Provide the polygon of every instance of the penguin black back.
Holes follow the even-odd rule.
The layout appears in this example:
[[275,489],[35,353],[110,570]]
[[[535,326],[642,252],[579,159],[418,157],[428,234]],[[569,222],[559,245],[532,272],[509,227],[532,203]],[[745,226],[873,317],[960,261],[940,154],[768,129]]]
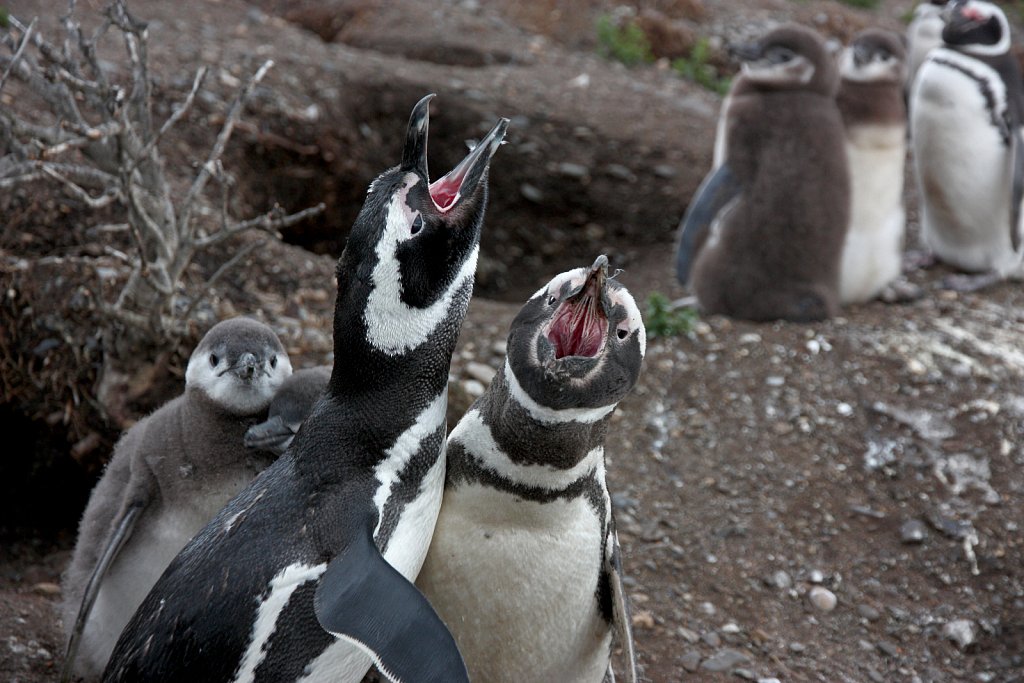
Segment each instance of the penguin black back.
[[358,681],[373,661],[392,681],[465,681],[465,668],[448,631],[408,579],[419,571],[437,515],[443,482],[446,388],[451,355],[470,296],[485,205],[487,167],[506,130],[504,118],[454,170],[431,184],[426,163],[429,96],[412,111],[402,164],[382,174],[371,185],[337,268],[338,293],[334,321],[335,362],[328,386],[285,455],[234,499],[173,561],[120,638],[104,680],[247,681],[257,680]]

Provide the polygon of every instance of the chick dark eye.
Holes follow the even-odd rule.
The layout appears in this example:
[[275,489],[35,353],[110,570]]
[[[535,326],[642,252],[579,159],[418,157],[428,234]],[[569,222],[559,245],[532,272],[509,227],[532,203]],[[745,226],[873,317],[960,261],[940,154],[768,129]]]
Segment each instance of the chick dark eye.
[[218,357],[214,354],[209,355],[209,360],[211,367],[215,367],[218,365],[219,361]]
[[417,215],[413,222],[411,226],[411,234],[415,235],[422,229],[423,225],[423,220],[421,215]]
[[623,340],[627,338],[630,332],[626,329],[618,329],[617,332],[617,336],[619,340]]
[[554,304],[556,300],[556,296],[552,295],[548,297],[547,303],[549,306]]
[[272,356],[270,360],[270,364],[271,368],[276,368],[277,366],[277,356],[275,355],[276,356]]

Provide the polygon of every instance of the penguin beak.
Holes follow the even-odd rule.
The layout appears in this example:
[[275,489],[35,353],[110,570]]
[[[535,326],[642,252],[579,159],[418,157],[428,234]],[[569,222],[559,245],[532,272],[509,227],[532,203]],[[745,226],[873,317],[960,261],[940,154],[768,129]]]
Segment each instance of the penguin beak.
[[509,122],[508,118],[501,118],[491,130],[452,171],[429,185],[429,192],[437,210],[442,213],[447,213],[457,205],[461,198],[473,196],[477,186],[486,173],[490,160],[504,139]]
[[229,369],[244,381],[249,381],[262,372],[263,365],[259,358],[254,354],[250,352],[246,352],[240,356],[234,365]]
[[401,166],[401,170],[414,172],[424,178],[429,178],[427,163],[427,148],[429,121],[429,108],[430,102],[436,95],[428,94],[416,104],[410,116],[407,132],[407,137]]
[[555,312],[547,337],[554,347],[556,360],[570,356],[596,357],[604,347],[605,341],[608,331],[608,321],[605,309],[606,286],[608,270],[608,258],[601,254],[591,267],[579,292],[566,299]]

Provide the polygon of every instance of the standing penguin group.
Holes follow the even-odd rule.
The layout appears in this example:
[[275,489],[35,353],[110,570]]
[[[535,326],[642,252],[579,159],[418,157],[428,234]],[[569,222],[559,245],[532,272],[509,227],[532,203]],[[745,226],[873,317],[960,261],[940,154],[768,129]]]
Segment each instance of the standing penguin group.
[[840,305],[906,296],[910,289],[899,287],[905,227],[903,181],[908,123],[922,212],[922,240],[937,259],[978,276],[953,278],[946,283],[960,289],[978,288],[1007,277],[1024,277],[1021,201],[1024,196],[1024,154],[1020,153],[1023,99],[1020,69],[1010,51],[1010,27],[1000,7],[980,0],[957,0],[921,5],[908,31],[909,55],[898,35],[877,29],[863,30],[835,60],[815,32],[793,24],[775,28],[754,44],[733,47],[743,64],[721,109],[713,168],[688,206],[680,228],[675,264],[678,281],[692,290],[702,311],[755,320],[816,320],[836,315]]
[[[272,330],[247,318],[218,324],[204,337],[188,364],[186,393],[127,432],[86,513],[67,584],[66,626],[72,631],[65,679],[116,681],[360,681],[373,665],[390,681],[545,680],[601,681],[610,670],[613,634],[625,650],[628,680],[636,680],[635,660],[604,462],[605,421],[638,378],[646,341],[639,311],[627,290],[608,275],[608,260],[559,276],[530,300],[513,323],[506,369],[445,442],[447,385],[452,354],[471,294],[487,197],[488,165],[507,132],[505,118],[446,176],[431,182],[426,168],[430,95],[412,111],[401,164],[374,179],[337,267],[333,368],[295,372]],[[488,573],[487,556],[465,547],[459,534],[466,528],[495,538],[493,558],[530,583],[548,580],[549,591],[521,590],[475,606],[464,599],[500,578]],[[492,621],[491,641],[520,639],[495,668],[477,629],[462,629],[465,619]],[[471,518],[476,500],[491,508],[497,525]],[[532,609],[548,610],[542,632],[533,628]],[[434,539],[421,585],[431,602],[413,585]],[[557,553],[545,547],[551,533],[562,535]],[[519,622],[506,621],[508,610],[518,610]],[[574,588],[562,594],[553,578]],[[541,649],[518,661],[525,647]]]

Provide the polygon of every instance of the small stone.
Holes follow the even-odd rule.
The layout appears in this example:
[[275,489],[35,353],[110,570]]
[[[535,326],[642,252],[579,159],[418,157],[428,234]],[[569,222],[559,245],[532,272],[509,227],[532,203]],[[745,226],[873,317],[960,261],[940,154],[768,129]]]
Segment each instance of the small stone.
[[677,630],[677,634],[691,644],[697,643],[700,639],[700,635],[696,632],[685,627],[680,626]]
[[896,644],[889,641],[879,641],[876,645],[878,650],[887,656],[894,658],[898,657],[900,652],[899,648]]
[[760,344],[762,340],[761,336],[756,333],[745,333],[740,336],[738,340],[741,345],[753,345]]
[[955,620],[946,623],[942,629],[942,635],[946,638],[953,641],[960,650],[965,650],[976,641],[976,630],[974,622],[969,620]]
[[494,343],[491,348],[492,353],[499,356],[505,356],[507,352],[507,340],[501,340]]
[[694,672],[699,668],[701,659],[700,653],[694,650],[690,650],[680,657],[680,663],[687,672]]
[[750,663],[750,658],[745,654],[737,650],[726,648],[719,651],[701,663],[701,668],[709,671],[718,672],[730,670],[738,666]]
[[846,417],[853,415],[854,411],[853,407],[848,403],[844,402],[840,402],[837,406],[837,411],[841,416]]
[[792,585],[792,580],[789,574],[783,570],[779,570],[764,579],[766,584],[781,590],[789,589]]
[[746,680],[750,680],[752,681],[756,679],[756,674],[752,671],[748,669],[742,668],[737,668],[732,672],[734,676]]
[[37,593],[43,595],[52,596],[61,595],[61,589],[58,584],[50,582],[40,582],[33,585],[32,590]]
[[779,387],[785,385],[785,378],[781,376],[769,376],[765,378],[765,385],[773,387]]
[[589,174],[589,170],[585,165],[569,162],[563,162],[558,165],[558,172],[565,176],[577,179],[581,179],[585,177]]
[[494,375],[496,374],[496,370],[490,366],[476,361],[467,363],[465,370],[467,375],[472,378],[477,380],[485,385],[489,385],[493,379]]
[[722,626],[721,632],[727,634],[736,634],[741,631],[740,627],[734,622],[729,622]]
[[815,569],[810,572],[808,576],[808,582],[815,584],[821,584],[824,580],[824,574],[819,570]]
[[770,678],[761,678],[757,679],[757,683],[781,683],[780,679],[772,677]]
[[901,542],[905,544],[919,544],[923,542],[928,534],[924,523],[921,520],[913,519],[903,523],[900,528],[900,534]]
[[830,612],[836,607],[837,599],[835,595],[829,590],[819,586],[815,586],[809,593],[809,599],[813,606],[818,609],[825,612]]
[[678,175],[678,170],[673,166],[666,164],[659,164],[654,166],[652,170],[657,177],[665,179],[670,179]]
[[542,203],[544,199],[544,195],[542,191],[534,185],[527,183],[523,183],[520,187],[520,192],[523,197],[530,202],[538,204]]
[[633,614],[632,619],[632,624],[634,628],[651,629],[655,627],[655,621],[652,612],[644,610]]
[[466,393],[473,398],[477,398],[483,395],[486,390],[485,386],[480,382],[476,380],[471,379],[463,382],[463,387]]
[[865,619],[871,622],[877,621],[881,615],[879,611],[870,605],[864,604],[857,605],[858,614]]
[[803,653],[806,649],[805,645],[799,642],[794,641],[789,644],[789,650],[797,654]]
[[715,607],[712,603],[708,602],[703,602],[698,605],[698,608],[702,614],[709,616],[715,615],[717,611]]
[[721,644],[721,639],[719,635],[714,631],[710,631],[702,634],[702,640],[709,646],[713,648],[718,648]]

